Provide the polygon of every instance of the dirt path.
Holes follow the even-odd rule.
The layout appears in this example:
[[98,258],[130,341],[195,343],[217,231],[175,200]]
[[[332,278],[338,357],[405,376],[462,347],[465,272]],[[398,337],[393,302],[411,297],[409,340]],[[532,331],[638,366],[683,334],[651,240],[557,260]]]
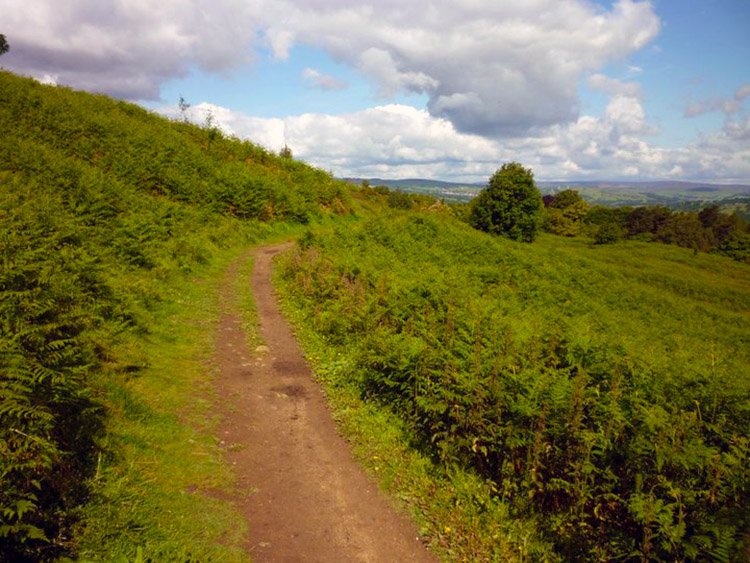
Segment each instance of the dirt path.
[[233,499],[248,522],[250,529],[249,551],[255,562],[424,562],[436,560],[419,542],[415,525],[403,516],[397,514],[355,462],[344,439],[338,434],[321,391],[315,382],[289,327],[280,314],[270,281],[271,258],[286,245],[260,248],[257,252],[252,282],[260,323],[260,332],[268,348],[250,351],[247,347],[231,286],[238,265],[229,270],[222,294],[223,311],[216,346],[216,358],[222,373],[219,384],[223,421],[220,430],[227,447],[227,456],[236,469],[242,494]]

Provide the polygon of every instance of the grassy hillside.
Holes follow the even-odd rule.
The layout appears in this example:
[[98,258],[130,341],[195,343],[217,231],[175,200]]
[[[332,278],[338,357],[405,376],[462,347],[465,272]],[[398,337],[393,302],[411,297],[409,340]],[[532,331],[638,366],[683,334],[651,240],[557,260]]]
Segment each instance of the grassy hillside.
[[[208,128],[168,121],[129,104],[38,83],[0,72],[0,529],[0,560],[45,561],[65,555],[86,560],[245,561],[240,519],[220,492],[231,486],[231,472],[222,464],[211,400],[211,350],[221,273],[249,244],[310,229],[280,267],[280,281],[310,353],[361,458],[406,502],[416,506],[425,532],[450,560],[695,560],[738,561],[750,559],[750,267],[726,258],[634,241],[595,247],[587,239],[545,236],[530,246],[486,236],[453,219],[449,207],[424,198],[363,188],[357,205],[370,220],[327,221],[351,210],[348,188],[323,172]],[[411,210],[390,216],[385,208]]]
[[[38,83],[0,71],[0,417],[0,560],[40,560],[53,558],[71,547],[70,528],[80,515],[79,505],[107,485],[103,474],[121,482],[121,497],[110,499],[114,504],[133,497],[130,476],[108,472],[108,468],[133,461],[122,457],[123,441],[111,440],[113,430],[176,415],[149,413],[165,404],[144,405],[145,398],[132,391],[140,377],[166,377],[153,367],[175,347],[163,329],[176,316],[187,314],[194,303],[179,304],[186,283],[197,276],[218,276],[220,266],[249,244],[280,231],[280,224],[303,224],[349,208],[346,188],[327,174],[251,144],[224,137],[219,131],[165,120],[131,104]],[[139,541],[132,531],[147,528],[148,515],[135,513],[126,519],[122,530],[130,530],[133,550]],[[142,440],[141,453],[154,446],[155,431],[143,423],[140,438],[131,435],[123,440]],[[161,370],[176,369],[192,352],[185,350]],[[194,298],[211,310],[208,293]],[[112,538],[97,538],[100,550]]]
[[[395,490],[425,511],[432,536],[455,559],[505,560],[515,554],[535,560],[690,560],[743,561],[750,555],[750,267],[718,256],[696,255],[684,249],[634,242],[602,247],[583,240],[549,236],[527,245],[484,235],[444,216],[411,214],[372,219],[357,227],[304,237],[300,250],[283,264],[281,279],[333,396],[348,388],[347,408],[361,399],[401,429],[412,450],[398,448],[402,459],[424,456],[411,464],[439,486],[414,486],[409,474],[394,468],[389,475]],[[375,445],[384,426],[359,440],[368,443],[380,468],[402,463],[387,449]]]

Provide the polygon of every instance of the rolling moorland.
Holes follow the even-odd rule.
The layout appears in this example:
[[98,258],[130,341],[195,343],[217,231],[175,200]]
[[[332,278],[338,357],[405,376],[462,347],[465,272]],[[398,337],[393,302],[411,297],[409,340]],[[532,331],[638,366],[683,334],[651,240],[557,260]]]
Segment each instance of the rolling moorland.
[[[750,558],[750,270],[743,253],[722,247],[727,240],[744,240],[747,224],[692,214],[669,215],[651,231],[634,229],[631,215],[557,216],[548,210],[546,228],[569,236],[545,233],[529,244],[488,235],[466,225],[466,209],[425,197],[351,186],[291,158],[227,136],[211,126],[167,121],[133,105],[0,73],[0,296],[0,477],[0,560],[244,561],[243,528],[230,504],[211,491],[232,489],[232,476],[215,436],[213,381],[217,373],[207,360],[218,313],[216,291],[225,267],[250,246],[280,238],[297,238],[297,246],[278,261],[277,284],[288,314],[358,459],[414,516],[431,546],[446,560],[593,561],[610,560],[743,561]],[[667,226],[690,224],[683,247],[649,240],[678,243]],[[253,301],[243,292],[243,315],[252,334]],[[600,236],[612,219],[618,236]]]

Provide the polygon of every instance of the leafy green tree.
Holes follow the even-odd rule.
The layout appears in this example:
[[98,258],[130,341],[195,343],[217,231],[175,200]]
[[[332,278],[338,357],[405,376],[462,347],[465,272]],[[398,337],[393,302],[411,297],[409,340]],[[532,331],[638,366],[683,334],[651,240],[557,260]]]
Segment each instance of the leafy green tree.
[[9,45],[4,34],[0,34],[0,55],[2,55],[8,52],[9,50]]
[[576,190],[566,189],[553,197],[548,204],[549,231],[555,234],[565,236],[576,236],[580,234],[583,221],[587,216],[589,207]]
[[739,232],[735,232],[720,244],[714,251],[714,252],[728,256],[738,261],[741,261],[750,264],[750,233]]
[[707,243],[704,229],[696,213],[677,213],[671,214],[666,222],[658,228],[655,234],[656,240],[668,244],[675,244],[687,248],[692,248],[696,250],[707,250]]
[[600,205],[596,205],[590,208],[584,221],[585,225],[585,234],[594,238],[595,244],[611,244],[622,238],[625,234],[625,228],[628,217],[633,210],[629,208],[622,208],[608,207]]
[[597,229],[594,236],[594,243],[598,245],[607,244],[612,244],[618,241],[622,236],[622,229],[619,224],[613,221],[600,224]]
[[599,225],[610,222],[614,222],[624,228],[626,225],[629,215],[632,211],[632,208],[626,207],[611,207],[600,205],[595,205],[590,208],[586,218],[586,223],[590,225]]
[[698,218],[703,226],[706,230],[706,237],[711,247],[717,247],[734,233],[741,230],[743,221],[737,214],[728,215],[723,213],[718,205],[713,204],[703,208],[698,214]]
[[534,240],[539,229],[543,204],[541,196],[535,184],[532,171],[516,162],[502,164],[489,180],[488,185],[473,202],[470,214],[470,223],[475,229],[521,241],[530,242]]
[[570,189],[566,189],[553,196],[548,205],[549,207],[563,209],[570,207],[578,203],[584,201],[577,190]]
[[713,204],[705,207],[698,213],[698,217],[705,229],[713,229],[721,220],[721,215],[719,205]]
[[634,208],[628,217],[626,222],[627,224],[628,236],[633,237],[641,235],[650,238],[654,235],[667,224],[672,213],[669,209],[661,206],[646,206]]
[[416,203],[413,199],[410,194],[405,193],[398,190],[392,190],[388,196],[387,203],[390,208],[399,209],[404,209],[406,210],[414,208]]

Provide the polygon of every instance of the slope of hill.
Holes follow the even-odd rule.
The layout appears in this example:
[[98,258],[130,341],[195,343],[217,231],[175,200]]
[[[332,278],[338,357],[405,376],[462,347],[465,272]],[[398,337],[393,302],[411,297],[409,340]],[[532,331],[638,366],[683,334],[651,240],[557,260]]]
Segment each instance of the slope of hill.
[[[750,268],[725,258],[636,241],[595,248],[586,239],[545,236],[531,246],[490,238],[454,220],[446,205],[422,205],[435,212],[383,215],[385,206],[410,208],[412,203],[379,196],[357,202],[371,219],[336,221],[319,230],[315,223],[350,210],[349,188],[323,172],[208,128],[167,121],[132,105],[38,83],[0,72],[0,476],[0,560],[51,561],[63,554],[99,560],[122,559],[241,561],[247,559],[231,505],[219,499],[225,472],[212,426],[205,349],[210,348],[218,309],[216,291],[222,268],[249,244],[309,223],[310,230],[283,264],[279,277],[330,394],[349,393],[340,417],[361,420],[375,412],[370,434],[352,433],[369,461],[403,499],[416,505],[434,542],[453,560],[749,560],[750,436],[749,335]],[[418,479],[404,473],[404,458],[421,472]]]
[[[348,188],[326,173],[290,159],[281,158],[253,144],[223,137],[219,131],[165,120],[133,105],[62,88],[50,87],[0,71],[0,349],[0,477],[0,560],[52,559],[67,544],[70,525],[80,503],[88,497],[88,479],[99,471],[111,406],[106,373],[125,379],[138,376],[147,362],[142,351],[166,297],[189,276],[215,267],[216,262],[274,231],[270,219],[302,224],[348,208]],[[129,354],[117,352],[123,341],[131,342]]]
[[395,468],[410,446],[378,447],[382,437],[398,432],[382,423],[364,438],[355,433],[379,468],[388,468],[390,484],[402,498],[413,499],[432,521],[431,533],[449,546],[455,560],[744,560],[750,555],[750,267],[721,257],[634,241],[603,248],[584,240],[545,235],[534,244],[521,244],[479,233],[445,216],[401,214],[324,234],[311,234],[282,267],[283,284],[333,395],[349,388],[350,398],[341,416],[347,417],[357,397],[381,412],[380,421],[398,417],[394,428],[407,428],[402,444],[412,444],[408,459],[418,456],[421,474],[443,479],[414,493],[414,476]]

